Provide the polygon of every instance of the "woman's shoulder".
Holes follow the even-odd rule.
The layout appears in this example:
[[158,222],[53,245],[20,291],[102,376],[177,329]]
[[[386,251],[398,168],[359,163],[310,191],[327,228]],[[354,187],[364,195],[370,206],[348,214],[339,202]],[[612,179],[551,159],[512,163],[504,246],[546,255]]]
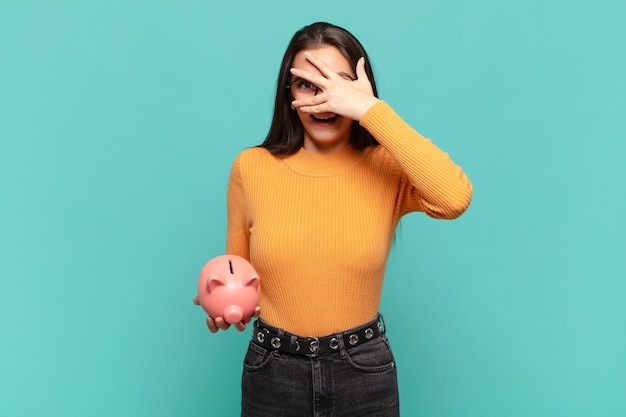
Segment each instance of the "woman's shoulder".
[[367,147],[364,151],[364,159],[370,164],[376,165],[380,165],[380,164],[384,165],[388,164],[391,157],[389,153],[383,146],[379,145],[374,145],[376,146],[371,146]]
[[245,163],[250,161],[255,162],[267,160],[275,159],[273,155],[266,149],[259,146],[244,149],[235,157],[235,162],[241,163]]
[[266,148],[258,146],[256,147],[246,148],[237,155],[232,165],[241,169],[263,169],[269,165],[277,163],[278,158],[270,153]]
[[367,147],[363,152],[363,163],[371,169],[378,173],[376,175],[385,174],[395,176],[401,175],[401,168],[394,158],[391,155],[387,149],[380,145]]

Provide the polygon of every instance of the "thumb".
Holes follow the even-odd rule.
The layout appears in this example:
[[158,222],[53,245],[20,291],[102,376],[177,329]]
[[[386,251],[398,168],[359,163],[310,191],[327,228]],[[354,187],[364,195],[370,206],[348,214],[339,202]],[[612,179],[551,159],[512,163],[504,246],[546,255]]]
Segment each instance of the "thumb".
[[365,71],[365,59],[366,58],[362,57],[357,61],[356,70],[357,79],[362,80],[364,77],[364,79],[368,79],[367,75]]

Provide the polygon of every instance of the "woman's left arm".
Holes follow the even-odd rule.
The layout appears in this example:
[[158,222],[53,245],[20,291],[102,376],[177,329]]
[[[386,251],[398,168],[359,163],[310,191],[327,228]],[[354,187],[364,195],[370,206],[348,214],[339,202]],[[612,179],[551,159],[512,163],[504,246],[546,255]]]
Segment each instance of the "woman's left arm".
[[294,68],[290,71],[295,75],[308,80],[321,88],[321,93],[303,100],[295,100],[291,103],[303,112],[314,113],[333,112],[353,119],[370,132],[400,166],[411,183],[419,193],[424,211],[429,215],[436,218],[452,219],[461,215],[469,206],[472,195],[472,184],[461,168],[453,162],[447,154],[412,128],[385,103],[374,96],[372,87],[364,68],[365,62],[363,57],[358,62],[356,68],[357,81],[349,81],[337,75],[336,71],[308,52],[305,57],[319,70],[320,74]]
[[425,212],[432,217],[446,219],[453,219],[459,217],[469,206],[472,196],[472,184],[461,168],[452,161],[448,155],[406,123],[387,103],[381,101],[368,110],[359,123],[372,134],[400,166],[412,185],[417,189]]

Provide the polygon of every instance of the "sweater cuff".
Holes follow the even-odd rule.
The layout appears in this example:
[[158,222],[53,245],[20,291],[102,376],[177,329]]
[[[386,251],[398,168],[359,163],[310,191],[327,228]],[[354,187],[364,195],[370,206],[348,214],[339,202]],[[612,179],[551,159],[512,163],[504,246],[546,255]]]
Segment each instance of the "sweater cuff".
[[393,111],[389,105],[383,100],[379,100],[378,102],[368,109],[366,113],[362,116],[359,122],[364,128],[366,124],[372,123],[370,119],[374,119],[374,120],[389,111]]
[[393,125],[399,124],[404,122],[390,106],[384,101],[380,100],[367,111],[359,121],[360,125],[371,133],[376,137],[380,133],[385,130],[388,126]]
[[378,142],[382,145],[386,145],[387,138],[394,138],[397,140],[408,135],[414,138],[417,136],[423,140],[430,141],[423,137],[420,133],[416,131],[409,125],[384,101],[379,101],[367,111],[360,121],[359,124],[375,137]]

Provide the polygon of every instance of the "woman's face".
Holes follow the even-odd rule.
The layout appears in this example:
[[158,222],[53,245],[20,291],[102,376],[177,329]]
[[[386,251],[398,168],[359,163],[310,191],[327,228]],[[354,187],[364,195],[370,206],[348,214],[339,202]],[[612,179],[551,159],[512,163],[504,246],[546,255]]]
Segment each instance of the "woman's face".
[[[316,114],[304,113],[297,109],[296,110],[304,128],[304,148],[308,151],[318,153],[328,153],[340,150],[350,143],[350,133],[353,121],[349,118],[332,113],[320,113]],[[304,57],[304,52],[309,52],[324,62],[336,72],[350,75],[353,79],[356,78],[354,70],[348,61],[335,46],[323,46],[315,49],[306,49],[297,53],[293,62],[293,67],[309,71],[314,73],[321,74],[319,70]],[[297,78],[292,76],[291,83]]]

